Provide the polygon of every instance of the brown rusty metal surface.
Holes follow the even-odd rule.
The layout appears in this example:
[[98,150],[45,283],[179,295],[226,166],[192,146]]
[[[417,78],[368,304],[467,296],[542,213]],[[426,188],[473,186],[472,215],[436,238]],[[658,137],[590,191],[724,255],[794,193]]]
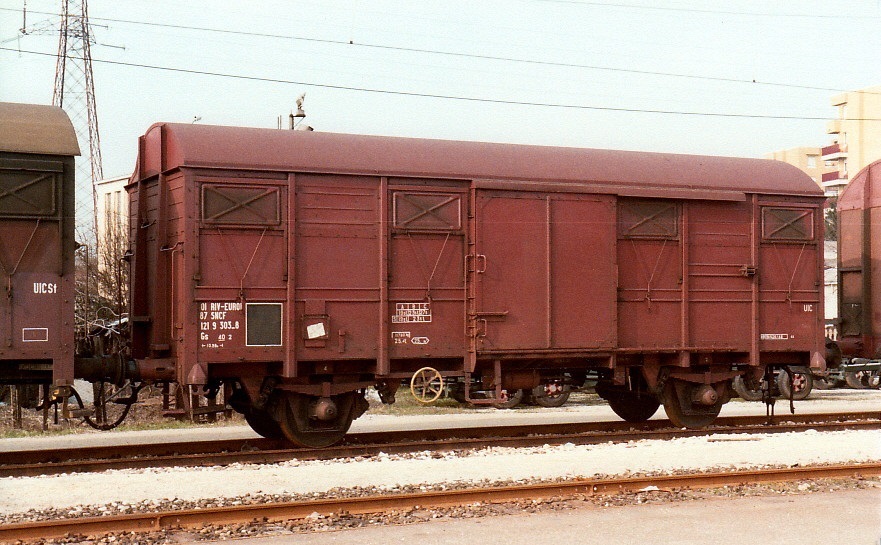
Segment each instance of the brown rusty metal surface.
[[656,386],[673,369],[693,371],[675,376],[676,380],[721,382],[752,364],[822,365],[822,192],[811,179],[790,165],[762,160],[330,134],[157,123],[141,138],[138,165],[129,188],[132,218],[132,353],[137,361],[173,359],[180,383],[196,385],[239,378],[251,400],[265,377],[277,377],[286,393],[315,396],[352,392],[380,379],[407,378],[426,365],[451,378],[472,373],[483,382],[506,384],[507,374],[542,369],[543,374],[577,375],[587,369],[638,366],[655,356],[654,366],[643,365],[648,383]]
[[774,482],[787,482],[810,479],[851,478],[881,475],[881,463],[858,464],[741,471],[721,473],[705,473],[665,476],[579,480],[527,485],[363,497],[201,509],[11,524],[0,527],[0,541],[10,541],[57,537],[68,534],[91,535],[118,532],[143,532],[174,528],[245,523],[252,521],[277,521],[302,519],[316,513],[327,516],[336,513],[364,514],[404,510],[419,506],[423,508],[439,508],[472,504],[478,502],[495,503],[540,498],[567,497],[582,495],[607,495],[641,491],[649,486],[664,489],[690,489]]
[[879,429],[881,425],[881,412],[773,416],[771,425],[766,417],[728,417],[718,419],[714,428],[702,430],[673,429],[666,420],[651,421],[641,424],[630,424],[621,422],[575,423],[528,426],[497,426],[482,428],[463,428],[361,433],[349,434],[344,444],[322,449],[287,448],[283,442],[264,439],[187,442],[168,444],[129,445],[41,451],[5,452],[0,459],[0,477],[41,475],[77,472],[93,472],[116,469],[229,465],[235,463],[274,463],[292,460],[318,460],[373,456],[379,453],[400,454],[426,450],[445,451],[484,448],[488,446],[531,447],[547,444],[592,444],[652,439],[656,440],[730,433],[743,434],[782,433],[812,429],[823,431],[850,429]]
[[[481,191],[477,193],[475,246],[486,272],[471,275],[477,294],[476,302],[477,326],[480,331],[477,351],[509,350],[528,351],[576,349],[586,347],[596,350],[615,349],[617,327],[610,311],[616,305],[615,262],[607,257],[615,254],[615,203],[612,197],[572,195],[556,196],[544,195],[527,198],[512,192]],[[593,319],[579,319],[589,307]]]
[[838,267],[840,323],[838,329],[841,348],[846,356],[872,358],[881,357],[881,297],[881,161],[876,161],[863,169],[853,177],[838,199]]
[[[558,182],[690,190],[714,190],[747,193],[822,195],[816,183],[796,168],[781,162],[753,159],[521,145],[386,137],[182,124],[159,123],[146,132],[136,177],[146,178],[159,172],[185,166],[241,170],[266,170],[288,172],[328,172],[357,175],[383,173],[389,176],[458,179],[520,180],[531,182]],[[164,137],[166,148],[163,156],[158,146]]]

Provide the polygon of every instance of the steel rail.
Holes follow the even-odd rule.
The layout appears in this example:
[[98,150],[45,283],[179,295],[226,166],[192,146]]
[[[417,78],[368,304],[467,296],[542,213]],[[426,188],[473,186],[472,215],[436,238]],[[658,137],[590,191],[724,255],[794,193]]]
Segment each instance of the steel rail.
[[818,466],[711,473],[580,480],[487,488],[435,491],[363,497],[328,499],[168,511],[8,524],[0,527],[0,543],[75,535],[100,535],[109,533],[158,531],[168,529],[254,522],[268,522],[304,519],[315,513],[326,516],[338,513],[367,514],[410,509],[416,506],[424,509],[453,507],[478,503],[500,503],[525,499],[562,498],[583,495],[606,495],[643,491],[653,486],[660,490],[709,488],[723,486],[818,479],[875,477],[881,475],[881,462],[844,465]]
[[115,469],[228,465],[234,463],[274,463],[292,460],[321,460],[385,454],[400,454],[427,450],[444,451],[472,449],[490,446],[525,447],[570,443],[581,444],[704,436],[725,433],[749,434],[762,433],[781,433],[816,429],[826,431],[846,429],[881,429],[881,412],[861,413],[832,413],[821,415],[790,415],[775,417],[775,422],[768,426],[766,417],[742,417],[720,418],[713,427],[704,429],[687,429],[671,428],[668,421],[660,420],[637,424],[622,422],[603,422],[440,429],[352,434],[343,444],[323,449],[286,448],[283,442],[264,439],[186,442],[169,444],[127,445],[44,451],[26,451],[0,454],[0,477],[16,477],[78,472],[93,472]]

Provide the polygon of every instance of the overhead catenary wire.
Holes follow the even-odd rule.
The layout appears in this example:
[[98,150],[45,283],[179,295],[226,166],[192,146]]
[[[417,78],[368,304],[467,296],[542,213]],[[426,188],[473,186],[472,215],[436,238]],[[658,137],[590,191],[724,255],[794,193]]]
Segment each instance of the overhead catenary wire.
[[[328,89],[412,97],[452,100],[468,102],[520,106],[543,107],[576,110],[586,110],[633,113],[732,118],[814,121],[830,121],[838,118],[823,116],[809,116],[737,113],[631,108],[579,104],[513,100],[434,93],[427,93],[331,84],[258,76],[202,70],[100,59],[92,57],[93,63],[155,70],[196,75],[219,77],[258,82],[286,84]],[[58,53],[51,53],[5,47],[0,46],[0,50],[50,57],[56,57]],[[881,118],[848,119],[858,121],[881,121]]]
[[[286,34],[270,33],[199,26],[91,16],[90,20],[144,26],[262,38],[280,39],[334,45],[339,45],[390,51],[425,54],[472,59],[564,68],[582,69],[648,76],[657,76],[727,83],[733,83],[840,93],[847,92],[857,92],[871,94],[881,94],[868,91],[854,91],[846,89],[760,80],[657,71],[623,68],[619,67],[523,58],[422,48],[370,43],[357,41],[325,38],[316,38]],[[57,16],[58,14],[50,12],[31,11],[42,15]],[[621,7],[626,5],[596,3],[597,5]],[[0,11],[18,11],[11,8],[0,8]],[[703,12],[706,10],[693,10],[683,9],[679,11],[690,11]],[[674,11],[679,8],[666,8]],[[637,7],[628,4],[626,7]],[[647,9],[652,7],[643,6]]]
[[732,15],[754,17],[795,18],[818,19],[845,19],[868,20],[881,19],[881,16],[852,15],[839,13],[831,14],[816,13],[812,14],[797,13],[754,12],[726,10],[716,10],[704,8],[694,8],[667,6],[599,2],[586,0],[533,0],[538,2],[584,6],[659,11],[694,13],[713,15]]

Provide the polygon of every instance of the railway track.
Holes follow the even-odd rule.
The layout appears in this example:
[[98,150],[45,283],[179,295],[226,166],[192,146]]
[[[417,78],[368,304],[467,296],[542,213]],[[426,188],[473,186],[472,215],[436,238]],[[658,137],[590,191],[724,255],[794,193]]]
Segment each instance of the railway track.
[[418,506],[423,509],[446,508],[480,503],[501,503],[525,499],[567,498],[582,495],[608,495],[654,489],[664,490],[710,488],[735,485],[819,479],[873,477],[881,475],[881,463],[863,463],[857,464],[769,469],[730,472],[580,480],[487,488],[477,488],[344,498],[193,509],[7,524],[0,528],[0,543],[68,536],[82,536],[129,532],[145,532],[210,525],[298,520],[319,514],[325,516],[341,513],[356,515],[405,510]]
[[484,448],[489,446],[522,447],[565,444],[583,444],[703,436],[718,434],[780,433],[813,429],[828,431],[847,429],[881,429],[881,412],[851,412],[843,413],[766,416],[748,416],[720,418],[713,427],[700,430],[671,428],[669,421],[659,420],[636,424],[621,422],[603,422],[516,426],[479,427],[349,434],[344,444],[322,449],[288,448],[284,442],[265,439],[228,440],[50,450],[7,452],[0,454],[0,477],[16,477],[138,468],[211,466],[250,463],[273,463],[291,460],[319,460],[374,456],[380,453],[397,454],[426,451],[448,451]]

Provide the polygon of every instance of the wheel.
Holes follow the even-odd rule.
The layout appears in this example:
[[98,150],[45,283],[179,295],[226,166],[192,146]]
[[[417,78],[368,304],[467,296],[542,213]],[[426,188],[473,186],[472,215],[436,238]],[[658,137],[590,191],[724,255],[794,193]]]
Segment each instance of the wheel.
[[[330,446],[342,440],[356,415],[363,413],[358,403],[357,392],[350,392],[329,397],[320,397],[283,391],[277,391],[274,396],[270,413],[286,439],[297,445],[312,448],[322,448]],[[361,396],[364,406],[367,401]]]
[[881,374],[877,371],[855,371],[854,376],[851,382],[858,384],[860,389],[864,389],[877,390],[881,381]]
[[227,400],[227,404],[237,412],[241,414],[254,432],[263,437],[268,439],[283,440],[285,436],[279,425],[267,409],[257,410],[252,407],[252,403],[244,389],[240,385],[234,384],[234,390]]
[[510,409],[515,407],[523,401],[525,393],[524,390],[520,389],[510,393],[506,390],[502,390],[503,397],[504,401],[492,405],[495,407],[501,409]]
[[797,368],[792,370],[792,377],[790,380],[790,374],[786,370],[782,370],[778,373],[777,380],[778,387],[782,397],[788,399],[792,394],[792,399],[797,400],[805,399],[810,393],[813,387],[813,378],[810,373],[802,369]]
[[846,383],[850,388],[859,389],[866,389],[868,385],[863,380],[863,372],[853,371],[849,371],[844,373],[844,378]]
[[879,373],[871,371],[853,371],[844,373],[845,381],[849,387],[859,389],[875,389],[879,388]]
[[[678,379],[668,379],[664,386],[662,398],[665,411],[669,419],[676,427],[687,428],[700,428],[710,425],[717,417],[725,400],[723,396],[718,395],[718,385],[706,385],[691,383]],[[697,404],[692,400],[704,392],[708,392],[708,386],[714,391],[716,401],[710,405]]]
[[761,401],[763,398],[763,393],[761,387],[761,381],[748,380],[741,375],[734,378],[732,382],[732,388],[741,398],[747,401]]
[[268,411],[262,411],[248,410],[243,413],[244,418],[253,431],[263,437],[268,439],[279,440],[285,439],[285,435],[278,423],[272,417]]
[[415,372],[411,379],[410,386],[411,392],[414,398],[420,403],[427,404],[434,402],[440,397],[444,389],[444,381],[439,371],[430,367],[423,367]]
[[641,395],[612,395],[607,401],[611,409],[620,417],[627,422],[636,423],[644,422],[651,418],[657,411],[661,404],[659,400],[650,394],[644,393]]
[[563,385],[554,382],[541,385],[534,388],[532,392],[532,399],[538,406],[549,408],[559,407],[563,405],[568,401],[570,394],[570,387],[567,385]]

